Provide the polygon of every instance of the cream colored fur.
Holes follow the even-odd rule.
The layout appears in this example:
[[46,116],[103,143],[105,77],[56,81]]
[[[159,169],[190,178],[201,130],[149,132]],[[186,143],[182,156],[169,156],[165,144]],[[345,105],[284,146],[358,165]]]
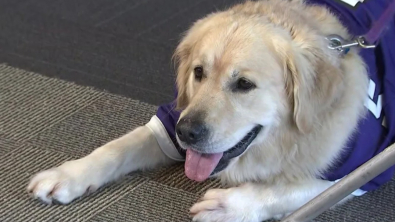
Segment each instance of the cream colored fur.
[[[368,78],[363,62],[356,52],[352,51],[343,57],[327,47],[328,43],[325,37],[330,34],[337,34],[349,38],[346,30],[335,17],[324,8],[317,6],[307,6],[301,1],[266,0],[255,2],[246,2],[222,12],[214,13],[196,22],[185,35],[174,54],[178,65],[177,83],[179,91],[178,106],[184,109],[182,116],[194,111],[206,111],[206,120],[214,131],[205,149],[211,152],[223,152],[236,144],[256,123],[265,127],[243,155],[234,159],[228,167],[217,175],[224,182],[234,187],[229,189],[211,190],[191,209],[195,221],[260,221],[271,218],[279,218],[295,210],[330,186],[331,182],[317,179],[337,158],[365,112],[364,103],[367,93]],[[91,188],[96,188],[121,175],[134,170],[172,163],[160,150],[155,138],[145,125],[128,134],[101,147],[88,156],[40,173],[33,178],[28,187],[34,196],[49,203],[54,199],[62,203],[68,203]],[[240,77],[245,77],[258,86],[246,94],[231,91],[229,85]],[[205,76],[201,82],[194,81],[193,70],[197,64],[204,67]]]

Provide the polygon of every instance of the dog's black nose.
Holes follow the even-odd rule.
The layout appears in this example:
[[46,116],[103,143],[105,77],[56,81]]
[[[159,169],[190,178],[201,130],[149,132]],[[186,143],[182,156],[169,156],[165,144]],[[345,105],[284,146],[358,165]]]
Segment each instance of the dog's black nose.
[[190,118],[187,116],[179,120],[176,126],[176,132],[178,136],[179,139],[183,142],[189,145],[194,145],[200,141],[204,140],[207,136],[208,134],[208,130],[201,118]]

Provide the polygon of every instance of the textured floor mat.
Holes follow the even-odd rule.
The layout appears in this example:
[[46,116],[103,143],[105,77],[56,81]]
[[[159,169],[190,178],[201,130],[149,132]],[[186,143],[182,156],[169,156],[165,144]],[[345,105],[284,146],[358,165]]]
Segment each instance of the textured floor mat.
[[[123,97],[102,92],[61,80],[49,78],[38,74],[0,64],[0,189],[2,193],[0,200],[0,221],[20,222],[31,221],[39,222],[48,221],[72,222],[77,221],[93,221],[97,222],[112,221],[189,221],[188,208],[209,188],[220,187],[219,183],[213,180],[197,184],[184,177],[182,164],[147,172],[136,172],[104,187],[92,195],[83,197],[66,206],[47,206],[29,197],[25,190],[29,178],[38,171],[56,166],[67,160],[84,156],[97,147],[147,122],[156,110],[156,106]],[[321,222],[356,221],[395,221],[394,203],[393,198],[395,194],[395,182],[391,182],[378,191],[353,200],[349,203],[332,211],[327,212],[315,221]]]

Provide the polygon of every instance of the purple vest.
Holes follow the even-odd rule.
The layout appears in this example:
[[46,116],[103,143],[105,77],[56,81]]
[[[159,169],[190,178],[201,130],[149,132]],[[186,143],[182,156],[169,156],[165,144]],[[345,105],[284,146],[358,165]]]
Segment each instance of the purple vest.
[[[395,19],[393,19],[388,28],[383,34],[378,45],[375,49],[369,49],[361,50],[360,54],[363,58],[368,67],[370,80],[369,91],[369,97],[365,105],[369,110],[368,117],[360,122],[358,126],[358,131],[347,144],[339,161],[328,169],[323,179],[334,181],[340,179],[348,174],[395,142]],[[333,0],[308,0],[308,4],[317,4],[327,6],[342,22],[354,36],[362,35],[368,32],[371,27],[373,22],[377,20],[392,0],[367,0],[363,3],[359,3],[356,7],[349,6],[339,1]],[[185,156],[185,151],[180,149],[175,138],[175,126],[178,120],[180,113],[174,110],[175,102],[169,104],[163,105],[158,108],[157,115],[165,127],[167,132],[181,155]],[[394,166],[387,170],[360,188],[367,192],[376,189],[383,184],[389,181],[393,177],[394,171]]]

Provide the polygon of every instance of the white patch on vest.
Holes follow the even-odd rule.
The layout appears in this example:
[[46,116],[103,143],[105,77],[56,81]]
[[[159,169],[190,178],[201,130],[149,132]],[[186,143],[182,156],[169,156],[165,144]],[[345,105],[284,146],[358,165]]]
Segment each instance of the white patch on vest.
[[365,0],[339,0],[351,6],[355,7],[358,2],[362,2]]
[[160,119],[155,115],[151,118],[151,119],[146,125],[152,132],[154,135],[161,149],[165,155],[174,160],[183,162],[186,159],[180,155],[173,142],[170,138],[166,130],[166,129]]
[[[366,98],[365,105],[366,108],[378,119],[380,118],[382,111],[382,100],[383,96],[382,94],[378,95],[377,103],[374,102],[373,99],[375,93],[376,85],[372,80],[369,81],[368,94],[368,98]],[[385,128],[385,116],[382,124]]]

